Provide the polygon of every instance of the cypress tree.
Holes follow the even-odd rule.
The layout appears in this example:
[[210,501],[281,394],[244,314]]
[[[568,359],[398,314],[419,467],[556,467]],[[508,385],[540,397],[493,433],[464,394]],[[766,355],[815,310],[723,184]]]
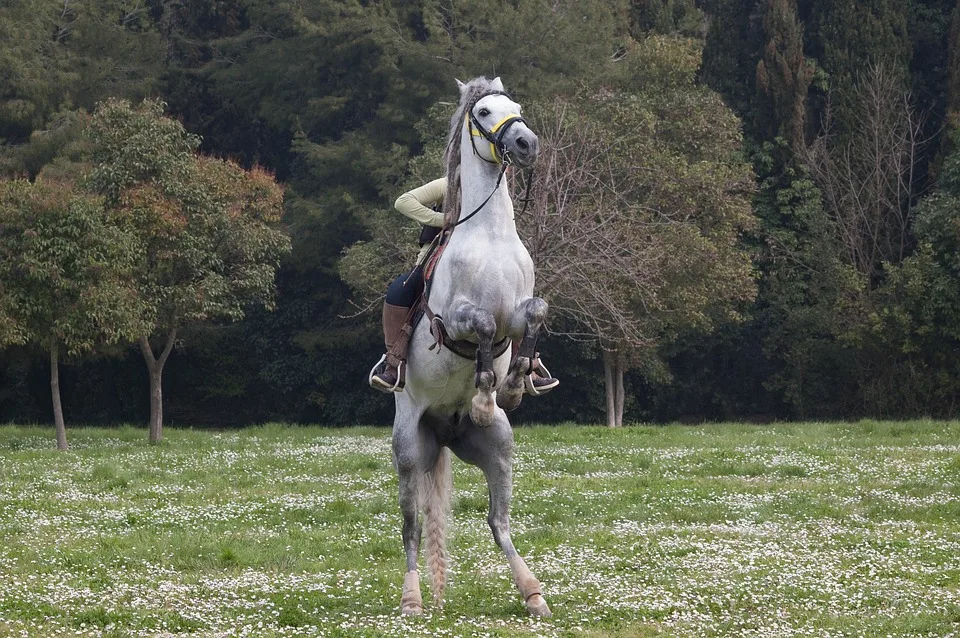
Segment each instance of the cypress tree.
[[762,40],[756,13],[756,0],[706,0],[701,6],[708,18],[708,27],[700,73],[702,80],[721,95],[741,117],[749,130],[754,120],[752,110],[755,92],[755,69]]
[[786,139],[794,150],[799,149],[804,141],[807,93],[814,74],[814,67],[807,61],[803,51],[803,25],[798,21],[795,0],[766,0],[763,18],[763,30],[765,41],[761,59],[756,66],[756,85],[764,108],[758,109],[758,115],[766,119],[766,133],[768,137],[780,136]]

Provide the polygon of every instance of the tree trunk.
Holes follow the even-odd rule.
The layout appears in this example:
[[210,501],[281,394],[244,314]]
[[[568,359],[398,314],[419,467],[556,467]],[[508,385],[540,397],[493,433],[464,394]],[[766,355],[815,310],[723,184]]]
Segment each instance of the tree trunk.
[[63,412],[61,403],[59,383],[58,352],[58,343],[56,337],[51,337],[50,344],[50,353],[51,375],[50,381],[57,442],[57,449],[64,450],[68,449]]
[[616,362],[614,373],[615,379],[615,396],[616,418],[616,427],[623,427],[624,396],[624,386],[623,381],[624,369],[624,365],[622,360],[618,358]]
[[149,433],[148,437],[150,443],[158,443],[162,438],[163,415],[162,396],[162,365],[155,365],[149,368],[150,392],[150,414],[148,426]]
[[623,423],[624,401],[625,397],[623,380],[624,370],[624,365],[618,351],[602,349],[605,377],[607,425],[612,428],[622,427]]
[[605,378],[607,425],[612,428],[617,427],[616,414],[616,399],[615,378],[614,369],[615,365],[614,358],[615,354],[603,348],[602,353],[604,366]]
[[148,437],[150,443],[159,443],[162,439],[163,417],[162,388],[162,376],[163,368],[174,346],[177,330],[173,329],[167,336],[166,343],[160,357],[155,357],[151,346],[147,337],[140,337],[141,351],[147,364],[150,383],[150,416],[148,426],[149,433]]

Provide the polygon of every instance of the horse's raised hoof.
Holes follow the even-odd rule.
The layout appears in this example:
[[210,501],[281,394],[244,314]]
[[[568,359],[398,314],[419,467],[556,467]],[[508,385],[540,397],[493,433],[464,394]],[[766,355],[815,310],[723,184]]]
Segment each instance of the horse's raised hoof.
[[544,618],[548,618],[552,616],[552,613],[542,595],[538,594],[534,594],[528,598],[525,604],[528,612],[531,616]]
[[517,392],[507,388],[503,387],[497,392],[496,404],[502,409],[507,412],[517,409],[521,403],[523,396],[523,390],[522,386]]
[[486,428],[492,425],[494,421],[495,407],[495,403],[492,394],[480,392],[472,400],[470,415],[472,421],[480,428]]
[[493,424],[495,416],[495,401],[493,395],[493,390],[496,380],[495,372],[487,370],[477,374],[477,386],[478,390],[477,394],[473,397],[470,414],[471,418],[476,425],[481,428],[486,428]]

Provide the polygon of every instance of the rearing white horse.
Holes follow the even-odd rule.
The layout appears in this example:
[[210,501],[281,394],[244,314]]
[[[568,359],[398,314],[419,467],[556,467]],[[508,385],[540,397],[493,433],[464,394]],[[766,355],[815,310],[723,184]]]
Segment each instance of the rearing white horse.
[[[513,433],[504,409],[514,409],[522,399],[525,375],[529,375],[537,337],[548,310],[544,300],[534,297],[534,271],[532,259],[518,236],[506,180],[501,180],[506,161],[529,167],[539,154],[538,139],[522,119],[520,106],[507,95],[499,78],[490,81],[482,77],[460,84],[460,102],[453,117],[446,153],[448,190],[444,205],[449,224],[465,218],[452,234],[434,274],[428,305],[442,320],[449,340],[475,343],[475,362],[444,348],[428,350],[435,341],[428,321],[420,321],[410,341],[405,392],[396,394],[396,413],[393,431],[393,457],[399,476],[399,491],[407,565],[401,603],[402,614],[421,614],[423,607],[417,568],[421,534],[419,511],[423,511],[426,557],[435,603],[441,604],[446,578],[445,533],[452,487],[449,451],[483,471],[489,488],[489,523],[495,541],[504,552],[529,613],[539,616],[551,615],[539,583],[515,549],[509,532],[509,511],[512,494]],[[512,340],[520,340],[519,353],[511,364],[509,347],[501,349]]]

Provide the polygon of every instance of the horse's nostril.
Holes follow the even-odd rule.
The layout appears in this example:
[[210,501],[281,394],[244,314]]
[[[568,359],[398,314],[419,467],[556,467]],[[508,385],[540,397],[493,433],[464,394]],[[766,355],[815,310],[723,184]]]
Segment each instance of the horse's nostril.
[[521,138],[517,138],[516,143],[519,148],[525,151],[529,149],[529,145],[528,143],[524,138],[520,137]]

